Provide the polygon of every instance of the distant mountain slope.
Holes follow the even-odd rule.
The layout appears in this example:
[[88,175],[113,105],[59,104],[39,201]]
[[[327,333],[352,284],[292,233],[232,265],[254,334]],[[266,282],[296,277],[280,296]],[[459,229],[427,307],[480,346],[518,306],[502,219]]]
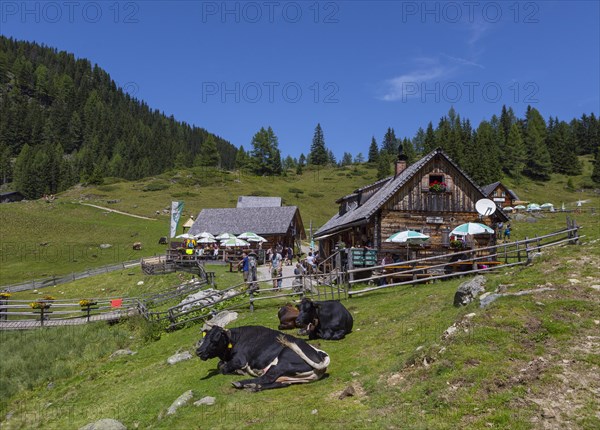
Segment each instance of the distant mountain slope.
[[108,73],[86,59],[78,59],[72,54],[34,43],[0,37],[0,149],[0,184],[14,180],[17,189],[30,198],[63,190],[80,181],[98,183],[106,176],[114,176],[130,179],[137,179],[161,173],[171,168],[191,166],[198,154],[208,151],[207,159],[219,161],[223,168],[233,168],[237,148],[225,140],[203,129],[176,120],[132,97],[115,84]]

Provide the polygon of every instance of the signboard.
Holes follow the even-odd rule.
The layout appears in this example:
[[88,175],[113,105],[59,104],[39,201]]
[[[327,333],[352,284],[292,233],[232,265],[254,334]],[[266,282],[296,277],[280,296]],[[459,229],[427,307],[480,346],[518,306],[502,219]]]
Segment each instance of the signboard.
[[443,224],[443,217],[427,217],[426,219],[426,223],[437,224]]

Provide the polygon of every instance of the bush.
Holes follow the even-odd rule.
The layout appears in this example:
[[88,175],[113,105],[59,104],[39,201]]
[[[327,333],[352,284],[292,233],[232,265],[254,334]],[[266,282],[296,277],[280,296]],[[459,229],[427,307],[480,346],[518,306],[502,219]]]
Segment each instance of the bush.
[[310,197],[319,198],[324,197],[324,194],[322,193],[310,193],[308,194]]
[[97,188],[99,191],[108,192],[112,192],[118,189],[119,188],[113,185],[100,185],[102,186],[98,186]]
[[143,189],[142,187],[142,191],[146,192],[155,191],[159,191],[167,189],[171,186],[170,185],[161,181],[154,181],[147,184]]
[[268,197],[269,195],[270,194],[266,191],[260,190],[257,190],[253,191],[248,195],[253,196],[261,196]]
[[196,197],[200,194],[196,193],[187,191],[185,192],[173,193],[172,192],[171,197],[176,198],[195,197]]

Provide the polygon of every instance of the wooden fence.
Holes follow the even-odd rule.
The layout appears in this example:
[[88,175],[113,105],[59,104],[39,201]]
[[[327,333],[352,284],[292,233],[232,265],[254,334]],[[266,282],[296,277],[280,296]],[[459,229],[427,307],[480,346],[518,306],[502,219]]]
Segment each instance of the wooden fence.
[[[547,247],[568,243],[575,244],[580,239],[579,228],[573,220],[567,219],[567,228],[547,235],[516,241],[483,248],[456,251],[464,256],[460,261],[454,262],[450,261],[452,254],[430,257],[403,262],[348,270],[348,296],[352,296],[382,289],[403,285],[408,285],[498,270],[531,263],[534,254]],[[393,282],[372,286],[386,279],[396,279],[400,277],[408,277],[405,281]],[[368,284],[367,288],[353,289],[357,284]],[[395,270],[394,266],[408,267],[401,270]]]

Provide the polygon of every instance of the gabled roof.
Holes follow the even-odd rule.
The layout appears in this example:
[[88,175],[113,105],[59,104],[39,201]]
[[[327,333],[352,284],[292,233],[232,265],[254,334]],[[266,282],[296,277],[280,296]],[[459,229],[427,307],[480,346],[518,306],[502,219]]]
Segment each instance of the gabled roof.
[[281,197],[268,197],[246,196],[238,196],[237,208],[262,207],[282,207],[282,201]]
[[[283,234],[287,233],[297,213],[299,214],[298,208],[294,206],[281,206],[277,207],[259,207],[204,209],[201,211],[189,232],[191,234],[198,234],[204,231],[207,231],[215,235],[226,232],[234,234],[239,234],[250,231],[260,235],[279,234]],[[305,234],[302,226],[297,233],[303,238]]]
[[486,185],[481,188],[483,192],[486,196],[488,196],[500,185],[501,185],[506,189],[513,200],[519,200],[518,196],[513,191],[509,189],[503,184],[499,181]]
[[[413,164],[409,166],[396,177],[390,177],[370,185],[362,188],[363,189],[384,182],[371,198],[358,207],[348,211],[342,215],[336,214],[315,233],[315,238],[317,239],[322,236],[341,230],[348,227],[361,224],[366,222],[406,183],[423,167],[438,154],[443,157],[460,172],[462,173],[469,183],[485,197],[482,191],[473,181],[443,150],[438,148],[425,156]],[[501,218],[506,216],[502,213]]]

